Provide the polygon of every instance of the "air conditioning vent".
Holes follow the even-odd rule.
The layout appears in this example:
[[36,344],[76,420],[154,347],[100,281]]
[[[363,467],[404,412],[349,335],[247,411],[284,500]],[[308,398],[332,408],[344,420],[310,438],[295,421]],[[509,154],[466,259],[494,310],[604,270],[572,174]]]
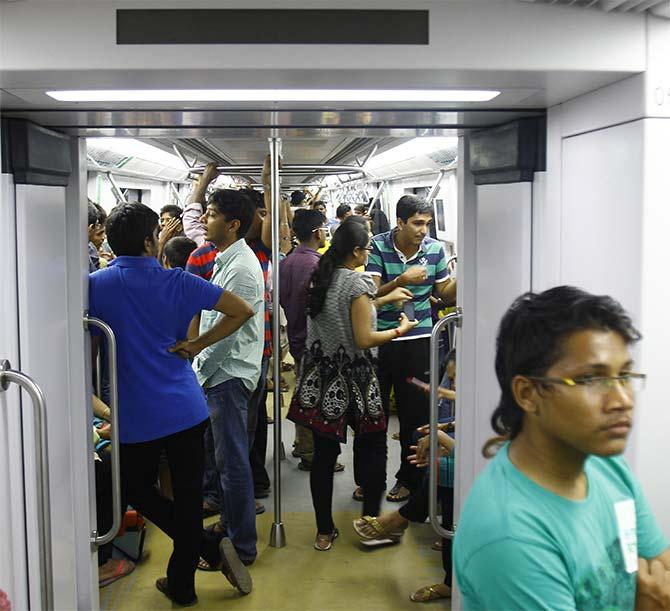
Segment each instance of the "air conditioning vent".
[[670,0],[520,0],[524,2],[534,2],[532,3],[572,6],[579,8],[589,8],[593,7],[598,8],[606,12],[616,11],[617,12],[634,12],[639,13],[646,10],[660,17],[670,18]]
[[431,160],[438,164],[443,165],[447,165],[451,164],[456,160],[457,156],[457,149],[456,148],[452,149],[442,149],[431,153],[427,155]]

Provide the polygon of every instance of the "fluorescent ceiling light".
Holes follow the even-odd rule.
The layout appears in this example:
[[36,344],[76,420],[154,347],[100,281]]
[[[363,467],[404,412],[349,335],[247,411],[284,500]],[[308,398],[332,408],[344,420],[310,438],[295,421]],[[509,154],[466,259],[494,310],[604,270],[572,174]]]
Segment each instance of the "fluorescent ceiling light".
[[165,90],[77,90],[46,91],[47,95],[59,101],[72,102],[215,102],[219,101],[238,102],[378,102],[484,102],[492,100],[499,95],[501,91],[491,90],[466,90],[444,89],[425,90],[379,89],[344,90],[330,89],[206,89],[189,90],[169,89]]
[[186,173],[186,169],[180,159],[175,155],[158,148],[145,142],[130,138],[86,138],[87,146],[105,151],[111,151],[127,157],[131,157],[156,163],[169,168],[178,169]]
[[410,140],[377,155],[372,158],[365,169],[373,170],[418,157],[419,156],[426,155],[439,150],[452,148],[457,146],[458,139],[455,137],[421,137]]

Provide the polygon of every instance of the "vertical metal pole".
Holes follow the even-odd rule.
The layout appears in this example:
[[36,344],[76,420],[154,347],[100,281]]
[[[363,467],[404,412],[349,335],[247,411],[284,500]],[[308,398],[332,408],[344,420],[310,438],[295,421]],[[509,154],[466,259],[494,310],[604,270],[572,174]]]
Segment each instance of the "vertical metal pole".
[[282,436],[281,401],[281,366],[279,278],[280,212],[280,183],[279,168],[281,139],[276,137],[269,138],[271,169],[272,221],[272,292],[273,320],[273,376],[274,386],[273,401],[274,423],[274,450],[273,454],[274,472],[274,520],[272,526],[270,540],[270,546],[278,548],[286,546],[285,532],[281,514],[281,458]]
[[0,392],[7,390],[9,383],[16,383],[30,396],[33,406],[35,444],[38,451],[38,457],[36,463],[36,469],[38,528],[38,537],[40,569],[40,586],[41,608],[47,611],[53,611],[54,607],[52,547],[50,513],[51,509],[50,496],[49,460],[46,401],[43,392],[33,379],[21,372],[12,370],[9,361],[3,360],[0,363]]
[[444,538],[453,539],[455,532],[447,530],[439,523],[437,508],[437,494],[439,470],[437,425],[438,421],[438,390],[440,382],[439,369],[439,338],[444,326],[454,323],[459,324],[462,319],[462,310],[458,307],[454,313],[449,314],[436,323],[432,330],[430,344],[430,392],[429,415],[430,432],[429,463],[429,514],[430,522],[435,532]]

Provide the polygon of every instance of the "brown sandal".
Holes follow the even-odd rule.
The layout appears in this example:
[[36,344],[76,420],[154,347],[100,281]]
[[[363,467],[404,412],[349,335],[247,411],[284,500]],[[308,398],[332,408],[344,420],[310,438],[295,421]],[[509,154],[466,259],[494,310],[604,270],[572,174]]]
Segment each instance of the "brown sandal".
[[327,551],[331,549],[334,541],[339,536],[339,532],[337,528],[335,528],[330,535],[317,533],[314,544],[314,548],[318,551]]
[[[436,600],[447,599],[451,598],[451,589],[448,595],[443,594],[436,589],[437,586],[426,586],[416,590],[410,597],[411,602],[417,602],[421,603],[430,602]],[[443,585],[442,583],[437,585]]]

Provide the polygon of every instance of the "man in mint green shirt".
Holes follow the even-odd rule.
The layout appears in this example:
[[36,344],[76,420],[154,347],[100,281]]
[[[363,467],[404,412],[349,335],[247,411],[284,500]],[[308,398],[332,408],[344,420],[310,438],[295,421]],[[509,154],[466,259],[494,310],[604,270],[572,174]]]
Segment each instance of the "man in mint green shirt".
[[[205,443],[213,445],[216,468],[219,473],[218,483],[221,514],[219,523],[213,527],[213,533],[230,537],[240,559],[246,565],[253,564],[257,554],[253,480],[249,458],[249,445],[247,429],[249,399],[258,382],[264,345],[264,282],[260,262],[244,239],[256,212],[256,206],[242,191],[225,189],[215,191],[210,198],[202,221],[206,224],[205,239],[213,243],[220,253],[216,256],[211,282],[242,298],[252,307],[254,315],[241,326],[237,332],[205,349],[194,359],[193,367],[207,397],[211,424]],[[192,334],[197,323],[201,333],[217,323],[221,314],[203,311],[199,320],[192,323]]]
[[637,481],[622,458],[633,420],[635,390],[643,385],[644,374],[635,373],[629,348],[640,336],[622,307],[609,297],[594,296],[572,287],[557,287],[539,294],[529,293],[518,298],[502,319],[497,340],[496,372],[502,391],[499,404],[492,417],[492,426],[499,436],[485,445],[485,455],[498,454],[474,483],[461,514],[454,546],[455,573],[465,609],[628,610],[670,608],[670,549],[654,518]]

